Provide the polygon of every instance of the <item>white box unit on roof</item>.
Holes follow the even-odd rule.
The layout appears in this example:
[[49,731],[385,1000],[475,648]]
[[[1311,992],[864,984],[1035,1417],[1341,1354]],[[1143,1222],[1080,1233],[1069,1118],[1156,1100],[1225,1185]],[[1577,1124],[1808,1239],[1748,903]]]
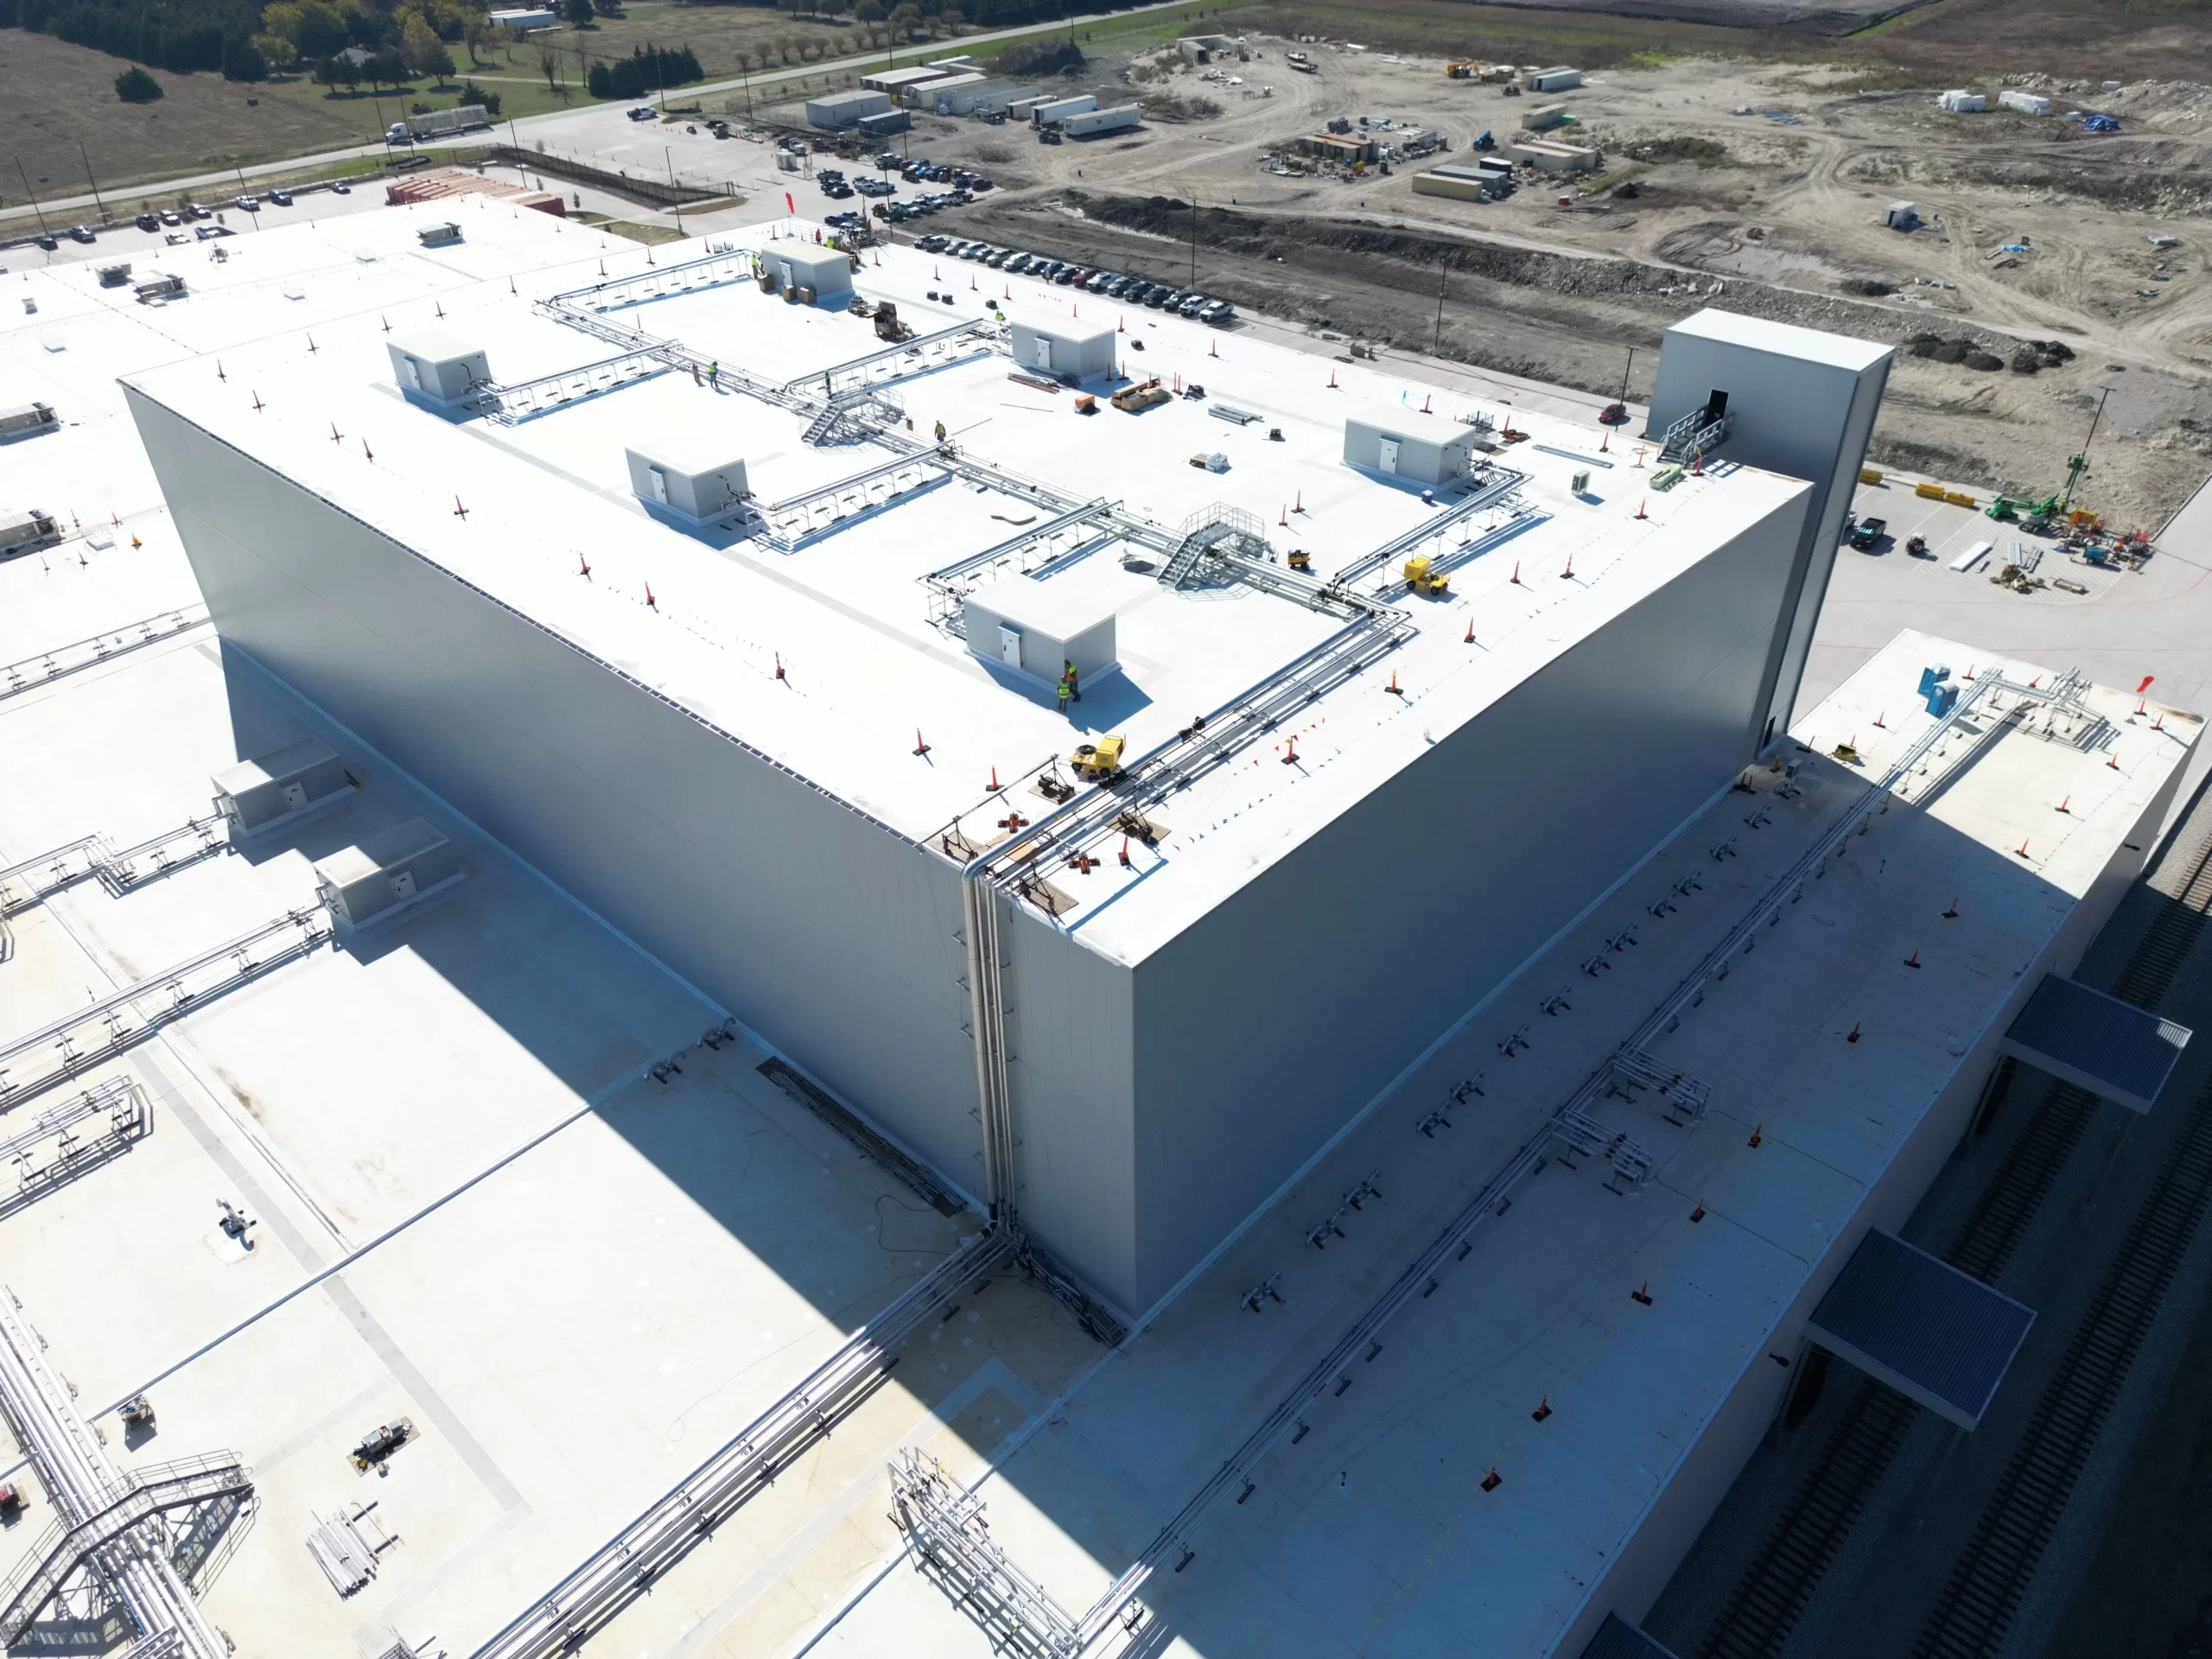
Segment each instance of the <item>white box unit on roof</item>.
[[852,261],[849,255],[835,248],[795,243],[773,243],[760,254],[763,267],[772,274],[781,290],[811,291],[816,302],[842,304],[852,289]]
[[56,424],[56,417],[52,405],[41,402],[35,402],[0,410],[0,441],[43,430]]
[[1116,333],[1113,328],[1058,325],[1043,326],[1016,320],[1010,328],[1012,353],[1016,364],[1051,375],[1080,380],[1112,372],[1116,362]]
[[213,776],[213,801],[236,836],[248,836],[347,793],[353,787],[340,757],[320,741],[305,740],[271,753],[247,760]]
[[1016,671],[1047,688],[1057,685],[1067,666],[1076,669],[1079,686],[1092,682],[1118,666],[1115,617],[1111,610],[1103,611],[1094,598],[1071,588],[1017,575],[969,593],[964,602],[964,624],[969,652],[997,667]]
[[315,862],[317,898],[328,910],[342,932],[353,931],[461,878],[459,857],[448,837],[418,817]]
[[473,385],[491,381],[486,352],[440,331],[427,331],[394,338],[386,344],[395,378],[404,391],[446,406],[456,404],[469,395]]
[[687,441],[672,435],[648,448],[626,447],[625,454],[632,487],[640,500],[689,521],[702,522],[721,518],[736,507],[747,493],[746,461],[714,449],[702,434]]
[[0,508],[0,556],[5,556],[59,538],[57,522],[52,515],[37,509],[24,510]]
[[1473,429],[1446,417],[1408,409],[1382,409],[1345,419],[1342,456],[1347,466],[1428,486],[1442,486],[1466,475],[1475,454]]

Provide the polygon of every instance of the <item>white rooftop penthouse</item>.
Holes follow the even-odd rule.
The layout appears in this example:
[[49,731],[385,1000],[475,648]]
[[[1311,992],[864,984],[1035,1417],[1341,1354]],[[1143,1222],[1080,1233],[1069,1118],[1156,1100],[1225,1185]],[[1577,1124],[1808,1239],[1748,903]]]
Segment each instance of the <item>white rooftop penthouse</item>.
[[[1730,783],[1758,751],[1834,546],[1807,534],[1815,484],[1856,471],[1854,399],[1886,352],[1805,334],[1809,361],[1858,353],[1872,365],[1837,383],[1745,382],[1724,411],[1740,437],[1826,408],[1836,446],[1784,473],[1739,464],[1716,434],[1652,454],[1565,423],[1139,313],[1163,402],[1130,412],[1055,390],[1008,355],[1014,327],[1128,327],[1115,308],[1036,285],[954,294],[927,256],[887,249],[853,273],[859,299],[893,301],[916,337],[887,345],[856,311],[785,304],[755,278],[817,242],[761,236],[702,258],[511,291],[493,252],[473,286],[441,288],[442,352],[488,365],[490,377],[448,409],[403,401],[377,313],[289,335],[128,378],[127,396],[219,629],[244,651],[668,962],[958,1192],[1039,1248],[1117,1320],[1153,1307],[1476,1007]],[[1014,608],[1111,623],[1112,672],[1058,712],[1052,673],[1006,672],[1001,642],[968,639],[970,593],[1012,581],[1051,588],[1053,603]],[[711,427],[715,464],[743,493],[717,520],[657,518],[632,470]],[[1432,480],[1346,464],[1346,416],[1393,404],[1452,462]],[[1117,773],[1079,773],[1071,754],[1121,738]]]

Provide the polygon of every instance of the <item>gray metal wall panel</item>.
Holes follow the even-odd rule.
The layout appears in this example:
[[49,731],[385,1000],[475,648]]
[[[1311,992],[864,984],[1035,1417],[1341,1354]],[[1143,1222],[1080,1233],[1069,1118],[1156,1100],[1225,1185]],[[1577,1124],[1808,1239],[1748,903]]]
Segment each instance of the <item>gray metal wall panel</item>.
[[[1008,961],[1004,977],[1009,1000],[1009,1077],[1018,1140],[1019,1207],[1026,1227],[1127,1317],[1141,1310],[1136,1249],[1132,978],[1128,968],[1097,955],[1016,902],[1014,923],[1001,931]],[[1072,885],[1084,878],[1056,872],[1054,880]]]
[[1138,1302],[1147,1306],[1240,1223],[1428,1045],[1708,801],[1750,758],[1749,734],[1809,492],[1800,491],[1774,513],[1518,687],[1139,965],[1136,970]]
[[1796,718],[1797,702],[1815,631],[1839,552],[1844,519],[1851,510],[1886,385],[1890,362],[1887,359],[1859,377],[1840,435],[1832,485],[1811,524],[1805,574],[1793,607],[1793,623],[1777,663],[1767,711],[1777,731],[1786,730]]
[[1815,503],[1794,554],[1789,626],[1777,634],[1768,685],[1754,724],[1763,732],[1770,718],[1776,734],[1787,729],[1837,550],[1843,514],[1848,512],[1886,383],[1889,359],[1858,372],[1673,329],[1666,336],[1650,409],[1650,430],[1656,434],[1705,401],[1714,388],[1728,391],[1732,423],[1721,455],[1813,484]]
[[137,425],[220,632],[706,990],[947,1175],[972,1192],[975,1083],[962,973],[957,874],[674,709],[352,518],[126,387]]

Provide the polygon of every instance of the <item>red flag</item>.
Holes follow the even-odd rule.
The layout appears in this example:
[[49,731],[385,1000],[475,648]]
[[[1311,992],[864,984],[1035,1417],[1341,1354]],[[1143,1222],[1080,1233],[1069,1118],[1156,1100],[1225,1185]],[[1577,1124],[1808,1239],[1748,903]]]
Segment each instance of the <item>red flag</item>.
[[791,193],[785,193],[787,207],[787,211],[795,215],[796,212],[795,204]]
[[2150,684],[2153,683],[2154,676],[2145,675],[2139,687],[2139,696],[2146,690]]

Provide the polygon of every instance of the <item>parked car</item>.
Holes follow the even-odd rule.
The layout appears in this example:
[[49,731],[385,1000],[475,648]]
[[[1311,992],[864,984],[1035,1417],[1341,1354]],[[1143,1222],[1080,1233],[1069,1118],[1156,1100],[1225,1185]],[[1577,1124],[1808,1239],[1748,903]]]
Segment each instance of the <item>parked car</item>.
[[72,239],[81,244],[92,244],[96,239],[96,234],[89,226],[80,224],[71,228],[67,233]]
[[651,106],[635,106],[626,111],[626,118],[633,122],[652,120],[657,118],[657,111]]
[[154,213],[148,212],[137,214],[134,221],[137,228],[146,232],[154,232],[159,227],[159,220]]
[[1886,529],[1886,522],[1882,518],[1870,516],[1861,519],[1850,532],[1848,538],[1850,545],[1859,550],[1871,550],[1878,544]]
[[946,245],[947,238],[942,235],[932,233],[918,238],[915,245],[918,251],[933,252],[939,251]]
[[288,207],[293,205],[294,197],[289,191],[280,188],[271,188],[267,194],[267,199],[273,205]]
[[260,203],[257,198],[250,194],[242,194],[234,199],[233,205],[241,211],[257,213],[260,209]]
[[196,220],[203,220],[212,218],[213,210],[195,201],[188,204],[184,211],[186,218]]
[[45,251],[51,251],[58,249],[58,241],[52,234],[41,233],[34,238],[36,246]]
[[181,222],[181,217],[175,210],[163,210],[159,216],[159,222],[165,226],[178,226]]
[[329,188],[332,193],[337,194],[350,194],[352,187],[345,181],[336,181],[330,184]]

